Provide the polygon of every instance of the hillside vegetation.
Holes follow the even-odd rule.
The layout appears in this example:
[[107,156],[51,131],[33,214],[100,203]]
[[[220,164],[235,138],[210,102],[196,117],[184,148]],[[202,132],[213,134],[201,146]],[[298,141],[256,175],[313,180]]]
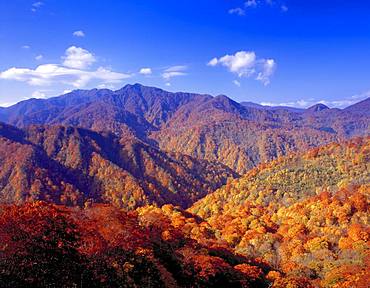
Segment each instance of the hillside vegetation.
[[181,92],[173,93],[156,88],[136,84],[126,86],[116,91],[106,89],[76,90],[62,96],[46,99],[31,99],[3,109],[0,113],[0,121],[22,128],[33,124],[42,125],[59,125],[80,127],[100,132],[110,132],[125,138],[135,138],[157,149],[184,154],[199,159],[223,163],[236,172],[242,174],[261,163],[267,162],[290,153],[302,151],[336,141],[341,141],[356,136],[370,136],[370,98],[342,110],[329,108],[321,104],[305,109],[280,108],[238,103],[223,95],[215,96]]
[[370,188],[370,138],[358,138],[342,144],[334,144],[314,149],[303,155],[292,155],[255,168],[238,180],[231,181],[223,187],[194,204],[190,211],[204,218],[218,233],[217,237],[226,241],[241,254],[256,257],[261,257],[282,273],[285,280],[303,276],[313,284],[325,287],[364,287],[369,275],[369,224],[368,220]]
[[27,201],[42,200],[70,206],[82,206],[89,203],[110,203],[118,207],[130,209],[153,203],[161,205],[170,203],[187,207],[202,197],[226,183],[227,178],[239,176],[230,169],[221,163],[213,163],[177,153],[165,153],[134,138],[121,138],[110,133],[99,133],[80,128],[60,126],[32,126],[22,130],[8,125],[0,125],[0,164],[2,168],[0,172],[0,202],[5,203],[21,203]]
[[58,97],[46,99],[30,99],[0,110],[0,170],[0,287],[168,287],[191,288],[226,287],[299,288],[314,287],[337,288],[369,288],[370,254],[369,202],[370,192],[370,98],[344,109],[332,109],[320,103],[306,109],[287,107],[268,107],[248,102],[238,103],[223,95],[214,96],[191,93],[173,93],[135,83],[114,91],[106,89],[76,90]]
[[0,256],[0,287],[159,287],[205,287],[233,287],[237,288],[258,287],[268,287],[269,282],[266,277],[271,269],[266,263],[239,255],[215,239],[208,224],[193,215],[168,204],[162,208],[148,207],[128,213],[113,207],[99,204],[85,209],[77,209],[62,207],[37,201],[18,206],[13,205],[0,207],[0,240],[2,244]]

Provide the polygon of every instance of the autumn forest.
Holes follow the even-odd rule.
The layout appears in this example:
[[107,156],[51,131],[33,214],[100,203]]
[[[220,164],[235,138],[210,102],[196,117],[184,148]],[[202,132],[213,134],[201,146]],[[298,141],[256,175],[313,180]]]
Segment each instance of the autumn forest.
[[293,288],[316,287],[368,287],[370,260],[369,198],[370,194],[370,103],[368,99],[344,109],[332,109],[320,104],[307,109],[297,110],[274,107],[254,107],[247,103],[238,103],[227,97],[185,93],[171,93],[160,89],[134,84],[113,92],[107,89],[77,90],[61,96],[43,100],[31,99],[1,110],[0,119],[0,287],[256,287]]

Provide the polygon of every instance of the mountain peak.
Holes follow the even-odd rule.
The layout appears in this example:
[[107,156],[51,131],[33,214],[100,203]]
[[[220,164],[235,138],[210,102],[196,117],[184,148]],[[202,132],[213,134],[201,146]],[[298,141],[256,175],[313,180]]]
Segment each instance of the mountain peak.
[[316,104],[308,108],[307,107],[307,111],[312,112],[317,112],[330,109],[329,107],[321,103],[317,103],[319,104]]
[[133,84],[128,84],[123,87],[122,88],[122,89],[127,88],[125,89],[132,88],[139,88],[146,87],[139,83],[135,83]]
[[141,90],[145,89],[154,90],[163,90],[161,89],[156,87],[146,86],[139,83],[136,83],[132,84],[128,84],[117,90],[117,91],[134,90],[138,91]]

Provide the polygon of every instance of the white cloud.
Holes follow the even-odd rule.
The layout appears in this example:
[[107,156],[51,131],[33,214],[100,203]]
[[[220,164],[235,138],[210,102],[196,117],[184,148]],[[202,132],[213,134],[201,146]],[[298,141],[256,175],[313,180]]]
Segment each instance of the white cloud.
[[108,84],[104,83],[97,86],[98,89],[107,89],[114,90],[115,88],[116,87],[112,84]]
[[272,59],[268,59],[264,60],[260,60],[261,62],[262,68],[260,72],[259,71],[256,80],[260,80],[265,86],[269,84],[270,84],[270,78],[273,74],[275,72],[276,66],[276,62]]
[[208,64],[206,65],[211,66],[216,66],[218,64],[218,60],[216,57],[212,59],[208,62]]
[[81,30],[79,30],[74,32],[73,31],[73,36],[78,37],[85,37],[85,33]]
[[256,0],[247,0],[244,5],[246,6],[244,7],[256,7],[257,5],[257,4]]
[[245,13],[244,9],[238,7],[236,8],[231,9],[227,12],[230,14],[235,14],[240,16],[244,16],[245,14]]
[[39,66],[35,69],[21,68],[16,68],[14,67],[0,73],[0,79],[4,79],[22,81],[34,86],[44,86],[56,83],[61,83],[71,85],[77,88],[85,87],[90,80],[97,80],[102,81],[105,83],[113,83],[131,77],[129,74],[117,73],[105,68],[101,67],[94,71],[89,71],[65,67],[55,64],[44,64]]
[[259,103],[262,105],[271,106],[286,106],[290,107],[307,108],[316,104],[319,103],[323,104],[329,107],[336,108],[344,108],[349,106],[366,99],[370,97],[370,91],[367,91],[367,92],[355,95],[352,96],[347,98],[335,100],[320,100],[318,101],[312,98],[307,100],[306,99],[302,99],[294,101],[278,103],[270,102],[263,102]]
[[42,99],[46,98],[46,95],[44,91],[42,90],[36,90],[38,91],[34,91],[32,94],[32,98],[35,98]]
[[162,74],[163,79],[167,80],[168,82],[171,78],[175,77],[188,75],[187,74],[185,71],[187,70],[187,66],[183,65],[179,65],[177,66],[173,66],[165,70]]
[[148,75],[152,74],[152,69],[150,68],[141,68],[139,72],[140,74],[144,75]]
[[24,45],[20,48],[25,49],[29,49],[32,48],[28,45]]
[[261,81],[264,85],[268,85],[270,82],[270,78],[273,74],[276,68],[276,62],[272,59],[258,59],[254,51],[240,51],[232,55],[226,55],[219,58],[214,58],[208,62],[207,66],[215,66],[220,65],[225,67],[231,72],[238,75],[240,77],[244,77],[248,78],[253,77],[257,80]]
[[305,100],[296,100],[298,101],[284,102],[277,103],[275,102],[260,102],[261,105],[266,106],[271,106],[275,107],[282,106],[294,107],[301,108],[307,108],[312,105],[309,104],[312,103]]
[[217,59],[218,58],[213,58],[208,64],[211,66],[222,65],[228,68],[230,72],[237,73],[240,77],[244,75],[252,73],[251,68],[252,70],[255,63],[256,57],[255,52],[240,51],[233,55],[226,55]]
[[239,87],[241,87],[241,83],[237,80],[233,80],[233,82],[232,80],[233,84]]
[[246,9],[253,8],[257,7],[258,4],[256,0],[247,0],[244,4],[244,8],[238,7],[231,9],[227,12],[230,14],[235,14],[240,16],[244,16],[246,12]]
[[35,60],[39,60],[38,61],[43,59],[43,55],[39,54],[41,55],[37,55],[35,58]]
[[171,85],[171,83],[168,82],[164,84],[167,86],[168,87],[172,86]]
[[32,6],[36,8],[38,8],[42,6],[43,4],[43,2],[39,1],[32,4]]
[[0,107],[9,107],[17,103],[18,102],[2,102],[4,103],[0,103]]
[[[268,6],[272,8],[274,7],[280,7],[280,8],[282,12],[286,12],[288,11],[288,7],[280,1],[268,0],[263,0],[265,1],[259,0],[247,0],[246,2],[245,0],[243,7],[238,7],[228,10],[229,15],[230,14],[235,14],[240,16],[244,16],[246,14],[247,10],[255,8],[264,6]],[[281,6],[276,5],[278,4],[281,3]]]
[[352,96],[351,95],[351,99],[353,99],[355,101],[360,100],[358,101],[366,99],[370,97],[370,90],[363,93],[357,94],[356,94]]
[[175,65],[177,66],[173,66],[165,70],[167,72],[173,72],[184,71],[188,69],[189,68],[185,65]]
[[88,67],[92,65],[96,60],[94,55],[88,51],[82,48],[74,46],[70,46],[65,52],[65,56],[63,58],[64,60],[63,65],[67,67],[79,69],[83,69]]
[[31,11],[34,12],[36,12],[43,4],[43,2],[39,1],[38,2],[34,2],[32,5]]
[[63,94],[67,94],[73,91],[69,89],[65,89],[62,94],[65,95]]
[[95,70],[87,70],[86,68],[96,61],[93,54],[86,50],[78,47],[72,46],[67,49],[64,58],[63,65],[57,64],[45,64],[37,66],[35,69],[13,67],[1,72],[0,73],[0,79],[22,81],[34,86],[45,86],[59,83],[60,84],[66,84],[77,88],[81,88],[87,85],[90,81],[94,80],[100,82],[100,84],[113,83],[117,83],[132,76],[131,74],[120,73],[112,71],[108,68],[100,67]]

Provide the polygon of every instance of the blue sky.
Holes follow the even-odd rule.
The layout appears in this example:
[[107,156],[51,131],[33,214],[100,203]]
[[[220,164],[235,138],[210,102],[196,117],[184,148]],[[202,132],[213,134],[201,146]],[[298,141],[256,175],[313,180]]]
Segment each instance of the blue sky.
[[55,96],[74,89],[87,89],[98,87],[117,89],[126,84],[138,82],[172,91],[185,91],[207,93],[214,95],[225,94],[238,101],[248,101],[305,107],[320,101],[332,107],[342,107],[370,96],[370,2],[365,0],[352,1],[344,0],[313,0],[307,1],[281,0],[197,0],[125,0],[43,0],[39,1],[19,0],[0,0],[0,107],[32,97],[41,98]]

